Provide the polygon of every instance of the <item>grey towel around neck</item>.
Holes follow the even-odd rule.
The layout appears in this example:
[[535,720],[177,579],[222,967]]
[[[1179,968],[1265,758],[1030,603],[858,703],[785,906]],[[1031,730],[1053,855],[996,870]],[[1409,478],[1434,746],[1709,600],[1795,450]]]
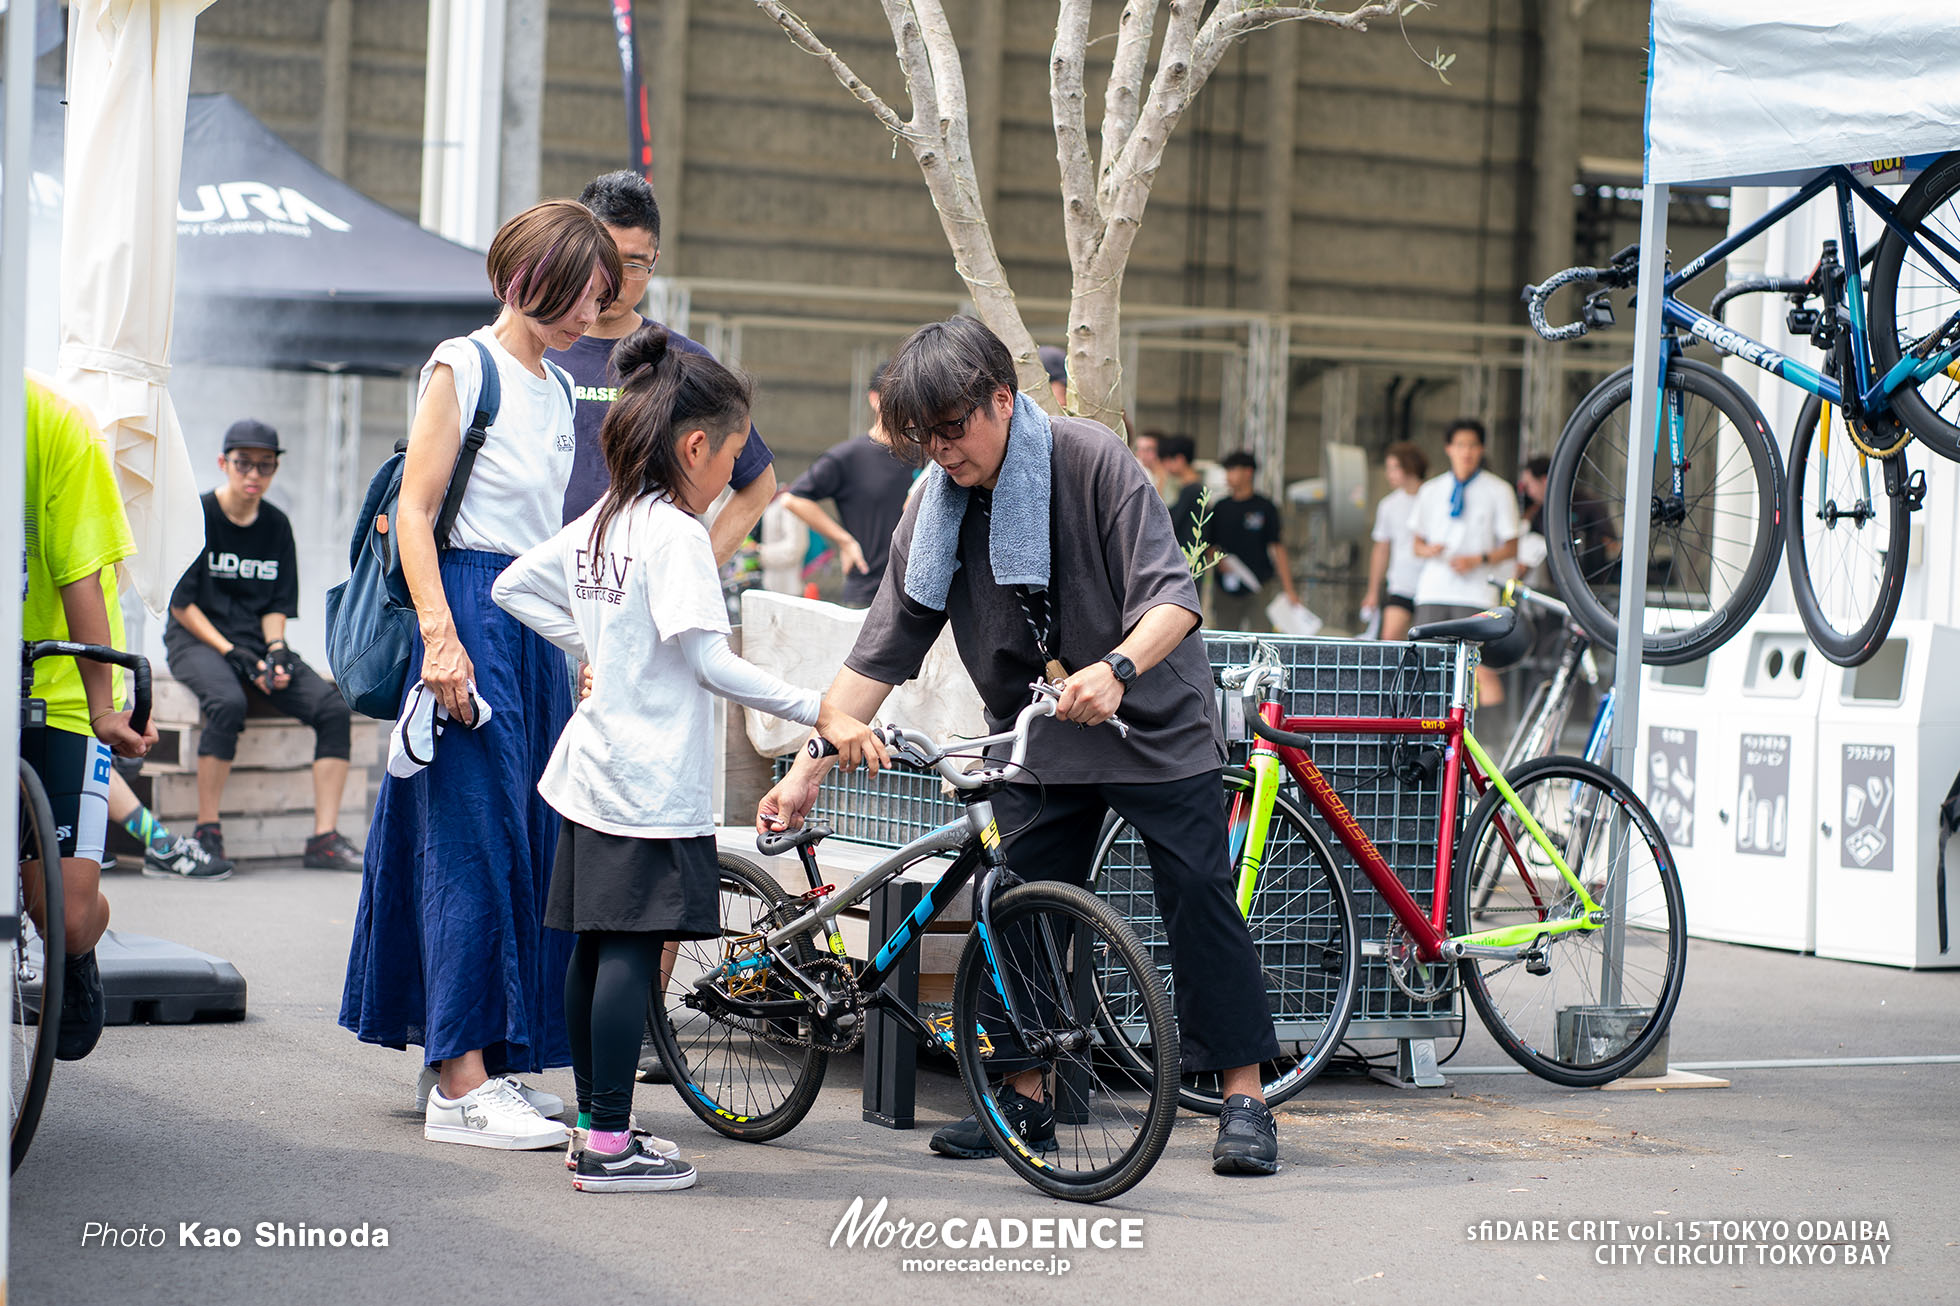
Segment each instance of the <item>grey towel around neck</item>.
[[[1048,416],[1026,395],[1017,393],[1003,463],[993,493],[988,557],[998,584],[1047,588],[1050,575],[1050,490],[1053,435]],[[945,611],[950,584],[960,565],[957,556],[960,528],[971,495],[936,465],[927,470],[903,584],[906,595],[932,611]]]

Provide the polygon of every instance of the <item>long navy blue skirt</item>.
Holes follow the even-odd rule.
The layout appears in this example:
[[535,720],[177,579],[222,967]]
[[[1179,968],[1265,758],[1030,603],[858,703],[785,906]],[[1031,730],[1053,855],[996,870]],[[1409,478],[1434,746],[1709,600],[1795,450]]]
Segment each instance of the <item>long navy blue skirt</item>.
[[572,1062],[563,1009],[564,978],[575,936],[542,926],[560,819],[535,789],[573,705],[563,653],[496,606],[490,588],[511,557],[485,552],[451,549],[441,555],[440,573],[458,634],[473,663],[477,690],[494,711],[487,725],[473,730],[451,727],[441,737],[433,764],[410,779],[384,778],[368,838],[340,1022],[363,1040],[397,1048],[420,1044],[429,1064],[481,1048],[489,1074],[531,1072]]

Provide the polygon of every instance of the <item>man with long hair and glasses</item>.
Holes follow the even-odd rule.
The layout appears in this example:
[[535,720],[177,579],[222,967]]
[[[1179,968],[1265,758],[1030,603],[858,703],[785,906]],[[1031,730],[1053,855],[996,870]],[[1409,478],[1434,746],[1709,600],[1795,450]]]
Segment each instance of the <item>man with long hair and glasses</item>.
[[225,435],[219,461],[223,483],[203,496],[207,547],[173,591],[164,639],[170,672],[197,695],[204,723],[198,746],[198,823],[192,835],[214,862],[226,859],[219,811],[248,709],[248,686],[280,712],[312,726],[316,739],[313,765],[314,831],[302,850],[305,867],[359,872],[362,852],[337,831],[337,817],[350,767],[350,713],[341,695],[286,646],[285,624],[299,613],[295,541],[288,517],[264,498],[277,472],[282,451],[275,429],[249,417],[233,423]]
[[[1039,778],[1024,773],[994,800],[1010,865],[1024,878],[1085,881],[1105,812],[1113,809],[1137,827],[1149,849],[1156,896],[1170,946],[1185,1070],[1222,1073],[1226,1098],[1213,1158],[1219,1173],[1270,1174],[1278,1169],[1276,1126],[1261,1094],[1260,1063],[1279,1055],[1260,962],[1233,893],[1221,791],[1224,744],[1215,714],[1198,594],[1156,489],[1121,438],[1094,420],[1049,416],[1017,389],[1014,365],[1007,347],[977,319],[960,317],[922,327],[899,349],[884,375],[881,412],[897,451],[929,465],[892,538],[889,566],[853,649],[827,692],[829,707],[869,721],[894,686],[914,678],[939,633],[949,622],[963,663],[981,694],[991,732],[1008,728],[1036,678],[1062,682],[1056,720],[1035,723]],[[1002,1112],[1034,1149],[1054,1146],[1055,1121],[1040,1065],[1029,1063],[998,1090]],[[759,827],[798,826],[812,809],[829,763],[799,752],[797,763],[758,806]],[[991,1154],[977,1120],[970,1116],[935,1133],[932,1149],[957,1158]],[[1090,729],[1120,712],[1128,734]]]

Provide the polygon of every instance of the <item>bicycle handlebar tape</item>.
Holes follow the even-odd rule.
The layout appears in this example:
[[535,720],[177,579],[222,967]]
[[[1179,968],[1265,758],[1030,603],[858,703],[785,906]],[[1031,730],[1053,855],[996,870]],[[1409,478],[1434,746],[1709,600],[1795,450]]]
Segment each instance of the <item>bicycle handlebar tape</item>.
[[1536,286],[1527,286],[1526,291],[1529,318],[1534,331],[1546,340],[1555,342],[1575,339],[1587,333],[1588,325],[1582,321],[1555,327],[1549,324],[1544,312],[1545,301],[1556,291],[1575,281],[1601,281],[1607,277],[1599,268],[1576,267],[1563,270]]

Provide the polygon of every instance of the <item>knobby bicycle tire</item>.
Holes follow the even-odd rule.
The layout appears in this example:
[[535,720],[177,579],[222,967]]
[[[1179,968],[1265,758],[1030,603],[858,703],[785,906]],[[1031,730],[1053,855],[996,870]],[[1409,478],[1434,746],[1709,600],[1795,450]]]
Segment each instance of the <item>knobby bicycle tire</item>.
[[[1540,956],[1502,960],[1465,958],[1460,964],[1463,985],[1484,1024],[1507,1055],[1541,1078],[1569,1087],[1592,1087],[1615,1080],[1642,1063],[1665,1034],[1682,990],[1687,942],[1682,895],[1673,857],[1655,820],[1626,785],[1604,769],[1570,756],[1528,762],[1506,778],[1594,899],[1620,925],[1540,936]],[[1579,907],[1571,890],[1493,786],[1479,802],[1468,822],[1452,887],[1451,920],[1457,930],[1480,930],[1537,920],[1561,920]],[[1509,882],[1490,903],[1473,915],[1469,900],[1475,861],[1491,842],[1518,847]],[[1541,785],[1550,789],[1548,801],[1537,801]]]
[[[44,1108],[53,1070],[65,984],[65,911],[57,829],[45,788],[28,762],[19,762],[21,817],[21,860],[40,860],[43,870],[42,983],[35,1012],[24,989],[30,925],[24,893],[21,899],[21,918],[13,948],[12,1013],[15,1050],[8,1069],[12,1110],[10,1170],[17,1170],[27,1154]],[[20,1075],[17,1095],[13,1075]]]
[[[1832,663],[1853,668],[1870,659],[1887,637],[1899,605],[1908,564],[1910,509],[1900,486],[1906,470],[1902,454],[1883,460],[1869,459],[1847,437],[1841,409],[1812,395],[1802,408],[1794,434],[1785,492],[1785,542],[1793,596],[1804,626],[1814,644]],[[1828,472],[1820,472],[1818,451],[1828,408],[1834,428]],[[1862,520],[1838,514],[1865,508],[1875,515]]]
[[[650,999],[649,1027],[677,1093],[696,1117],[726,1137],[758,1143],[782,1136],[802,1121],[818,1097],[827,1067],[828,1054],[815,1048],[789,1045],[719,1023],[681,1000],[701,973],[720,963],[725,941],[756,932],[760,919],[790,899],[775,881],[746,860],[723,853],[719,856],[721,937],[712,940],[679,941],[669,978]],[[798,966],[821,955],[806,935],[786,945]],[[791,997],[795,990],[767,974],[757,981],[761,997]],[[788,1036],[808,1035],[807,1024],[783,1030]]]
[[[1870,301],[1870,349],[1876,374],[1883,377],[1922,336],[1939,328],[1960,306],[1960,293],[1947,278],[1933,271],[1900,234],[1888,226],[1879,243],[1871,274]],[[1924,244],[1924,234],[1935,233],[1951,247],[1960,250],[1960,204],[1952,203],[1960,189],[1960,152],[1942,156],[1916,179],[1899,201],[1894,218]],[[1918,439],[1944,458],[1960,461],[1960,380],[1945,372],[1890,396],[1893,410]],[[1954,258],[1935,252],[1948,271],[1960,272]]]
[[[1359,988],[1360,960],[1352,896],[1333,853],[1318,831],[1283,793],[1278,794],[1247,925],[1261,962],[1281,1044],[1281,1056],[1261,1066],[1262,1090],[1269,1107],[1279,1105],[1302,1091],[1324,1068],[1344,1036]],[[1090,873],[1090,886],[1124,916],[1150,953],[1161,981],[1176,1002],[1170,959],[1143,840],[1125,820],[1112,816],[1101,835]],[[1181,1074],[1179,1100],[1184,1109],[1216,1117],[1224,1107],[1221,1077],[1215,1072]],[[1143,1054],[1134,1047],[1121,1012],[1110,1012],[1111,1050],[1141,1066]],[[1224,774],[1225,801],[1250,792],[1253,781],[1249,769],[1233,769]]]
[[[1141,1181],[1161,1156],[1176,1114],[1180,1044],[1170,1002],[1140,941],[1118,914],[1083,888],[1050,880],[1021,884],[994,897],[989,912],[991,928],[970,933],[956,973],[953,1000],[956,1057],[969,1099],[994,1150],[1019,1176],[1044,1193],[1067,1200],[1094,1202],[1117,1196]],[[1044,1092],[1055,1114],[1055,1146],[1046,1150],[1017,1134],[999,1114],[993,1082],[1021,1070],[996,997],[996,975],[1005,982],[1026,1028],[1056,1033],[1064,1045],[1038,1058],[1044,1065]],[[1102,1055],[1098,981],[1114,974],[1137,996],[1136,1016],[1144,1023],[1150,1059],[1148,1072],[1133,1074]]]
[[[1643,639],[1643,662],[1665,666],[1693,661],[1720,646],[1747,622],[1766,594],[1782,554],[1782,466],[1776,445],[1754,400],[1717,370],[1692,360],[1672,358],[1663,385],[1684,395],[1687,408],[1684,464],[1688,481],[1682,504],[1674,505],[1668,493],[1670,466],[1664,423],[1657,436],[1647,579],[1648,630]],[[1621,559],[1609,556],[1602,537],[1623,541],[1627,443],[1632,393],[1632,368],[1627,366],[1600,383],[1574,411],[1557,443],[1548,475],[1546,532],[1553,578],[1578,623],[1596,641],[1617,648]],[[1724,427],[1735,432],[1736,447],[1724,451]]]

